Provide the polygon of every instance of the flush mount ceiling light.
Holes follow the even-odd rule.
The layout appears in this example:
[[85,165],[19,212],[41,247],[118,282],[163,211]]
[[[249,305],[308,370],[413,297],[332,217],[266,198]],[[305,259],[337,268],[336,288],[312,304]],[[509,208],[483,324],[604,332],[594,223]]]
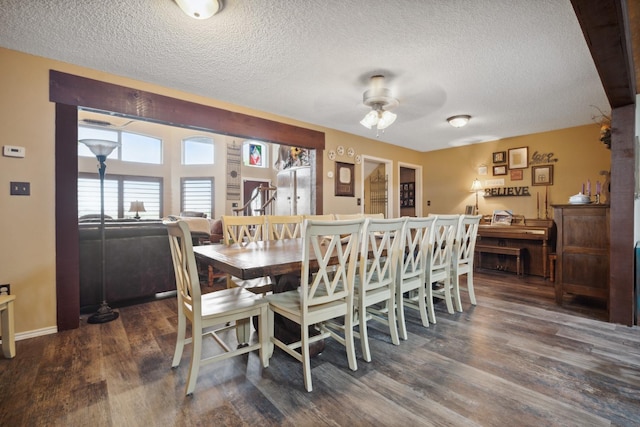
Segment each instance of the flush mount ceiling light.
[[375,136],[379,136],[379,130],[383,130],[392,125],[398,116],[390,111],[388,111],[399,105],[398,100],[391,96],[390,90],[384,87],[384,76],[380,75],[371,76],[371,88],[363,93],[363,103],[373,109],[359,122],[364,126],[369,129],[376,127],[377,132]]
[[458,128],[465,126],[467,124],[471,117],[470,115],[458,115],[447,118],[447,120],[451,126]]
[[220,0],[174,0],[186,15],[198,19],[207,19],[220,11],[221,7]]

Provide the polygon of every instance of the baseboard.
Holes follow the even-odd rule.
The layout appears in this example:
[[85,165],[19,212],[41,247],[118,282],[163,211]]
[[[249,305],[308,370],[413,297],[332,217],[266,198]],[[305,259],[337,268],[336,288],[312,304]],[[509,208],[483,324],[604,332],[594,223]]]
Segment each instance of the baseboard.
[[[29,331],[18,333],[15,334],[15,340],[18,341],[37,337],[52,334],[58,333],[57,326],[53,326],[51,327],[45,328]],[[0,338],[0,344],[2,341]]]

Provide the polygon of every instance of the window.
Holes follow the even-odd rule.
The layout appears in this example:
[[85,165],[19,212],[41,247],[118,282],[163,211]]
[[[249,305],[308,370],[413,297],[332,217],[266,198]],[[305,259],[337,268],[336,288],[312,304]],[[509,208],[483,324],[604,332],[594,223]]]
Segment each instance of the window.
[[155,164],[162,164],[162,142],[160,139],[133,133],[125,132],[121,132],[122,147],[121,148],[121,160],[131,162]]
[[182,141],[182,164],[187,165],[210,164],[214,164],[214,142],[212,138],[198,136],[200,137],[195,137],[187,138]]
[[264,168],[266,168],[268,163],[268,157],[267,159],[268,150],[266,144],[256,141],[246,141],[243,145],[243,162],[245,166]]
[[[135,217],[136,212],[128,212],[132,201],[140,201],[144,203],[145,212],[139,212],[140,217],[144,219],[157,219],[163,216],[161,208],[162,204],[162,178],[148,177],[136,177],[111,174],[105,178],[104,184],[105,204],[105,215],[115,218]],[[78,217],[91,214],[100,214],[100,183],[98,174],[80,173],[78,180]]]
[[206,213],[209,218],[214,218],[214,211],[213,207],[214,197],[214,178],[181,178],[181,212],[193,211]]
[[[121,142],[121,147],[113,151],[107,158],[131,162],[155,164],[162,164],[162,139],[123,131],[85,126],[78,126],[78,139],[103,139]],[[84,144],[78,143],[78,156],[92,157],[95,155]]]

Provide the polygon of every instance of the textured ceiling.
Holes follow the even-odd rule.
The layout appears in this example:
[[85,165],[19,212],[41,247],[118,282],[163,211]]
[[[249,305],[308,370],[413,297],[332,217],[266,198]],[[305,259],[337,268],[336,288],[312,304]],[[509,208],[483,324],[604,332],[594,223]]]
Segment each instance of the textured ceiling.
[[[368,110],[361,102],[371,74],[385,74],[388,86],[401,104],[394,110],[399,119],[378,138],[382,141],[422,151],[439,149],[592,123],[597,107],[607,112],[610,107],[569,0],[349,0],[225,0],[222,12],[207,20],[195,20],[186,16],[172,0],[137,1],[113,0],[0,0],[0,46],[92,68],[375,139],[375,131],[366,129],[358,123]],[[445,118],[458,114],[470,114],[472,119],[466,127],[457,129],[448,125]]]

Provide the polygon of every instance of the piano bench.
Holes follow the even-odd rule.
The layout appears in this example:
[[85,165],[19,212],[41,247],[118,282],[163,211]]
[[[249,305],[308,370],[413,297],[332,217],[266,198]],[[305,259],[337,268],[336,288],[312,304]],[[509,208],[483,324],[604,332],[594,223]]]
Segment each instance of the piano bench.
[[516,256],[516,272],[517,276],[523,275],[524,271],[522,264],[522,253],[525,248],[519,247],[500,246],[492,245],[488,245],[476,244],[474,251],[478,253],[478,265],[482,267],[482,253],[490,253],[502,255],[512,256]]

